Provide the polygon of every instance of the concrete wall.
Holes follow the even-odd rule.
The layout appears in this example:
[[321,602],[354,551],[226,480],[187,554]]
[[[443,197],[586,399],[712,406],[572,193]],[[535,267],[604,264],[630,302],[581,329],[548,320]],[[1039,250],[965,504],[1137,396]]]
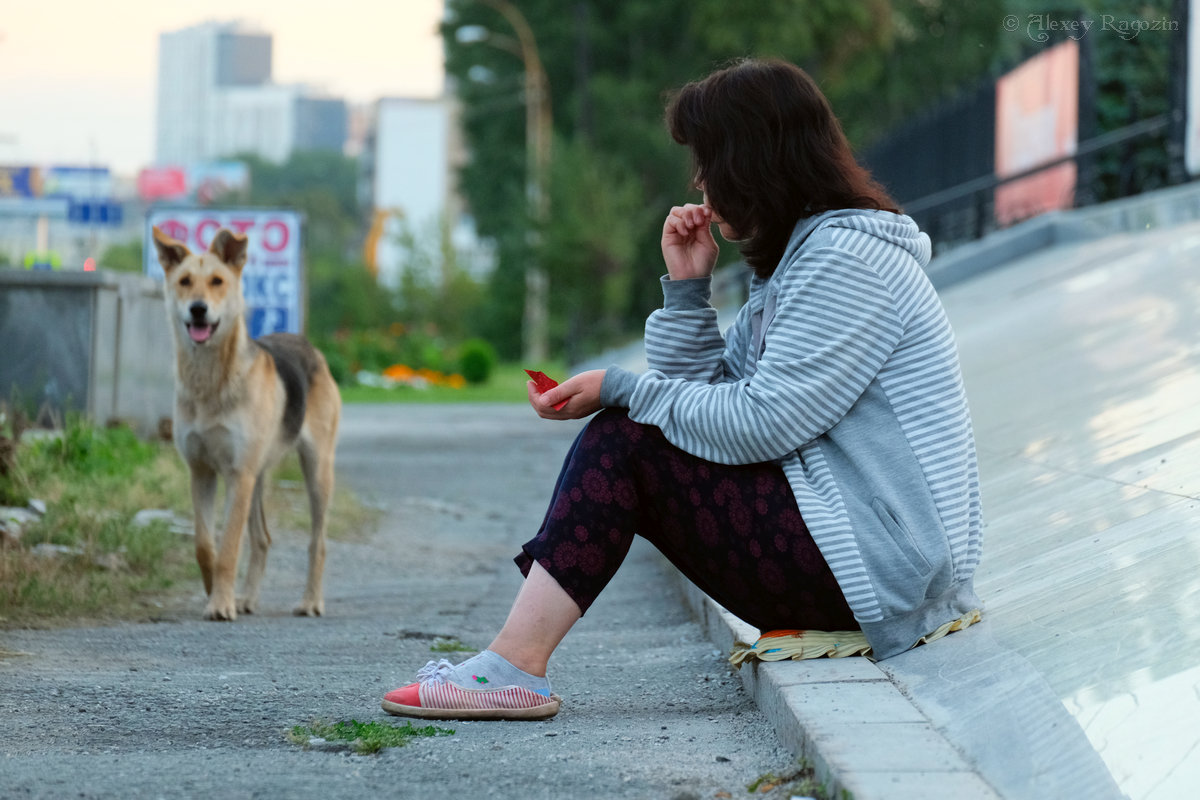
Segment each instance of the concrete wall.
[[173,354],[160,283],[140,275],[103,272],[35,272],[0,270],[0,401],[17,401],[34,414],[80,412],[101,425],[116,419],[129,422],[145,435],[155,432],[161,419],[171,417],[173,402]]

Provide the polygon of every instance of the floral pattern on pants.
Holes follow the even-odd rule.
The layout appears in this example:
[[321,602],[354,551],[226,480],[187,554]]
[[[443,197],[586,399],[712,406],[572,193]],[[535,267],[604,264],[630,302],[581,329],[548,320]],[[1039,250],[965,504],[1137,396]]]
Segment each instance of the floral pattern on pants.
[[630,548],[635,532],[648,540],[694,584],[728,610],[761,630],[788,628],[853,631],[859,628],[833,575],[805,525],[786,477],[778,464],[722,465],[694,457],[669,443],[659,428],[630,421],[624,409],[606,409],[596,416],[580,434],[567,455],[542,526],[515,561],[525,576],[536,559],[585,613],[616,572]]

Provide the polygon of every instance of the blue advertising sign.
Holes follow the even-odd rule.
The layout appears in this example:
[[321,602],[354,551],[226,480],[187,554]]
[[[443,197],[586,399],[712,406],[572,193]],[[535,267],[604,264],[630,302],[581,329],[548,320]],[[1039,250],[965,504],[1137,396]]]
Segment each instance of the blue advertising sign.
[[194,252],[202,252],[208,249],[213,235],[223,227],[248,236],[247,261],[242,273],[242,288],[247,308],[246,320],[252,338],[275,332],[303,333],[303,275],[301,245],[302,216],[296,211],[276,209],[258,209],[187,208],[183,209],[152,209],[146,216],[144,273],[159,279],[164,278],[153,240],[153,226],[181,242]]
[[32,198],[41,196],[41,175],[38,168],[29,166],[11,167],[0,166],[0,197],[15,197]]
[[123,206],[117,202],[101,200],[85,200],[81,201],[71,200],[68,209],[68,221],[75,224],[120,226],[123,221]]
[[113,182],[109,167],[88,167],[52,166],[42,170],[42,195],[49,197],[67,197],[75,201],[90,200],[106,200],[113,196]]

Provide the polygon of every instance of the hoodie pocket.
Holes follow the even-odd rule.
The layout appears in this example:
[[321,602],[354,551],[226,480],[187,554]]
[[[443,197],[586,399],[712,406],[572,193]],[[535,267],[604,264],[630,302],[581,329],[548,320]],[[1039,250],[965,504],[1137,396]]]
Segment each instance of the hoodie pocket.
[[871,503],[871,507],[894,542],[897,548],[917,573],[923,576],[932,571],[932,566],[921,551],[912,535],[907,528],[897,517],[888,505],[878,498],[874,498]]

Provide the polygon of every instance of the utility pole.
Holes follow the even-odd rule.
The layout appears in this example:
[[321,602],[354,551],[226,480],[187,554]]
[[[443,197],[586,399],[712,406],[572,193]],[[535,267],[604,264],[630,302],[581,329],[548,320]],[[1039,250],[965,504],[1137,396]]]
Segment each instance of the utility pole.
[[523,356],[531,365],[544,360],[548,354],[548,297],[549,283],[546,271],[540,260],[541,231],[548,217],[548,181],[552,142],[552,113],[549,83],[540,59],[534,35],[524,15],[509,0],[479,0],[501,14],[515,31],[519,47],[515,52],[522,60],[524,68],[524,101],[526,113],[526,194],[532,226],[526,239],[531,254],[525,270],[525,294],[523,320]]

